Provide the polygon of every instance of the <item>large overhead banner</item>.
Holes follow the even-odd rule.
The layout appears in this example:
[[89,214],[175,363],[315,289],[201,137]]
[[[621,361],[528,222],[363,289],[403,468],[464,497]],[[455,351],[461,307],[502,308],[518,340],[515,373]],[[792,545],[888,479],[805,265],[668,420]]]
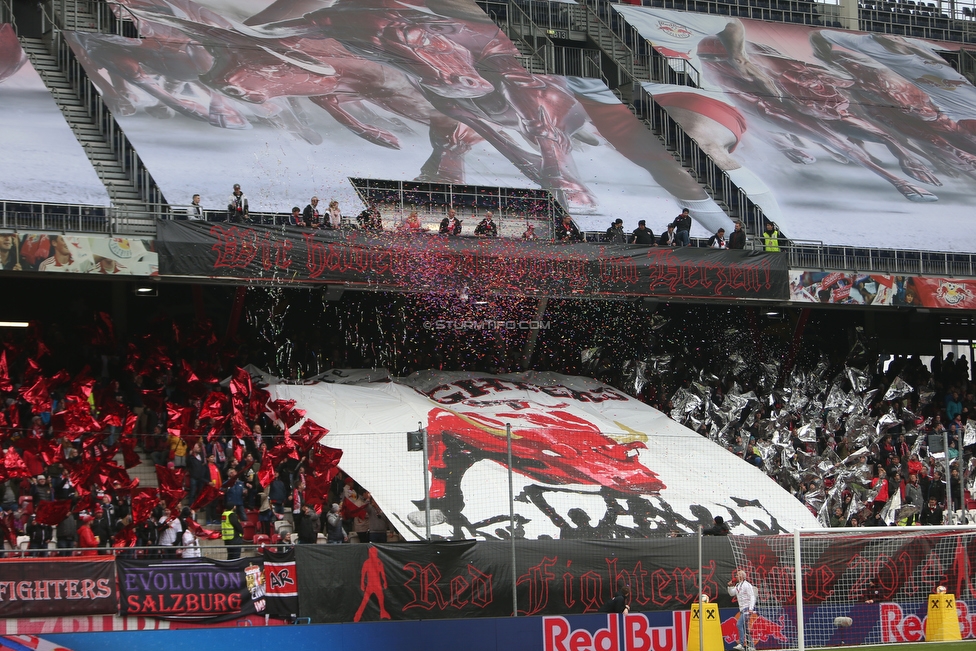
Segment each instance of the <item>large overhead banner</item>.
[[[426,371],[385,382],[301,385],[271,384],[271,396],[304,411],[307,417],[328,431],[320,443],[343,452],[338,465],[369,493],[396,528],[408,541],[426,538],[425,484],[429,489],[431,536],[437,540],[499,540],[510,536],[506,424],[511,426],[516,537],[524,538],[582,539],[639,538],[691,532],[720,514],[737,534],[764,534],[818,526],[810,511],[759,469],[651,407],[596,380],[550,373],[496,374]],[[427,439],[426,485],[423,451],[408,452],[408,434],[420,428]]]
[[787,264],[785,255],[687,247],[678,249],[629,245],[555,244],[499,239],[452,238],[435,235],[368,234],[361,231],[322,231],[254,225],[210,224],[199,222],[159,221],[156,242],[162,275],[249,279],[277,282],[324,282],[394,289],[442,292],[468,291],[554,295],[695,296],[718,298],[757,298],[782,300],[786,298]]
[[[646,84],[645,88],[789,237],[838,244],[914,249],[976,251],[976,231],[969,223],[976,184],[976,88],[939,56],[938,49],[956,49],[959,45],[939,44],[887,34],[854,32],[614,4],[614,8],[679,69],[688,69],[700,87]],[[940,229],[919,228],[936,213],[952,238]]]
[[522,68],[515,45],[473,0],[344,0],[316,3],[262,0],[244,3],[233,0],[123,0],[118,11],[139,24],[141,40],[91,33],[66,33],[66,38],[171,203],[186,203],[198,192],[206,209],[225,209],[234,183],[240,183],[252,209],[287,213],[292,205],[304,206],[315,193],[326,203],[334,197],[349,215],[362,209],[346,178],[355,177],[552,190],[585,228],[603,230],[618,216],[632,230],[643,217],[657,233],[686,205],[700,224],[692,234],[707,235],[731,226],[726,214],[600,80],[537,75]]
[[22,48],[11,25],[3,23],[0,27],[0,122],[3,126],[0,133],[0,200],[60,203],[107,206],[110,202],[107,192],[48,90]]

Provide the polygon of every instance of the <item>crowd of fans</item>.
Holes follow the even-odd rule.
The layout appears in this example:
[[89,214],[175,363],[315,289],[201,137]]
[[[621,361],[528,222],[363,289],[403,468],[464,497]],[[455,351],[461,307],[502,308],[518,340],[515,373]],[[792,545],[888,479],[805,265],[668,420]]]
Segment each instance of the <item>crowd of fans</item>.
[[[166,318],[156,319],[146,333],[118,341],[110,318],[98,312],[88,328],[66,328],[55,322],[6,336],[0,354],[0,396],[5,401],[0,422],[3,463],[0,467],[0,536],[13,547],[26,536],[32,549],[43,550],[55,539],[60,554],[97,553],[104,547],[161,546],[163,555],[187,548],[192,556],[199,537],[220,538],[220,522],[231,512],[257,536],[275,537],[279,523],[290,511],[297,543],[386,540],[389,524],[365,491],[337,468],[338,456],[321,460],[310,450],[320,434],[314,428],[283,438],[283,423],[298,423],[284,405],[273,406],[270,419],[267,398],[241,368],[251,362],[269,367],[254,341],[219,340],[207,320],[184,328]],[[769,339],[761,356],[737,342],[731,354],[714,355],[721,345],[695,347],[715,336],[705,331],[688,334],[695,323],[721,327],[722,320],[688,313],[640,314],[614,334],[623,342],[647,341],[640,350],[621,345],[587,348],[599,335],[565,345],[580,324],[593,324],[591,301],[555,303],[549,312],[562,334],[542,333],[534,368],[594,376],[631,393],[764,470],[818,515],[824,527],[947,522],[950,496],[954,511],[972,506],[969,480],[976,425],[968,420],[976,408],[976,389],[965,357],[937,359],[927,369],[917,357],[895,358],[886,366],[854,327],[805,342],[803,354]],[[414,350],[413,361],[396,366],[391,358],[358,356],[356,350],[397,346],[355,325],[345,314],[345,350],[332,349],[332,367],[384,364],[399,374],[430,368],[503,372],[515,369],[512,356],[461,358],[472,349],[434,338]],[[146,459],[155,464],[159,489],[142,486],[126,472]],[[375,297],[362,297],[340,308],[378,322]],[[838,353],[817,347],[845,332],[853,338],[852,351]],[[952,468],[946,481],[943,457],[931,447],[945,433]],[[392,310],[388,318],[404,322],[404,313]],[[517,351],[523,342],[513,340],[505,345]],[[287,378],[287,368],[270,369]]]
[[[620,243],[669,247],[692,246],[720,249],[745,249],[747,237],[743,224],[736,220],[732,233],[727,234],[722,227],[710,237],[693,242],[690,237],[692,219],[689,209],[685,208],[657,236],[644,219],[640,220],[637,228],[630,233],[625,232],[622,218],[615,219],[605,233],[591,238],[606,243]],[[313,196],[305,207],[294,206],[288,215],[275,220],[281,224],[315,230],[334,230],[350,227],[373,233],[390,232],[390,224],[384,224],[379,202],[372,201],[354,218],[344,217],[337,200],[331,200],[326,208],[321,208],[319,197]],[[194,195],[191,203],[180,217],[192,220],[227,221],[235,223],[251,223],[251,215],[248,200],[238,184],[229,199],[226,214],[212,211],[208,214],[202,208],[199,194]],[[568,213],[556,224],[553,235],[554,241],[567,243],[587,241],[587,237]],[[435,231],[441,235],[462,236],[463,220],[458,216],[456,207],[448,206]],[[424,226],[417,210],[413,210],[391,229],[397,234],[419,234],[433,231]],[[759,236],[766,252],[779,252],[787,241],[771,221]],[[482,238],[494,238],[499,236],[499,228],[493,211],[488,210],[473,229],[472,235]],[[535,227],[529,220],[525,220],[527,225],[520,238],[529,242],[540,239]]]
[[[289,511],[298,542],[316,542],[321,532],[333,542],[386,541],[388,526],[381,510],[361,488],[336,468],[336,459],[316,461],[310,447],[322,435],[313,428],[287,442],[282,435],[282,422],[275,423],[263,412],[268,396],[252,385],[247,374],[234,366],[234,347],[220,347],[207,322],[185,333],[169,321],[154,333],[121,343],[115,340],[111,319],[99,313],[93,326],[68,335],[56,325],[46,331],[38,324],[21,337],[9,336],[0,349],[0,396],[4,401],[0,422],[3,461],[0,470],[0,536],[12,549],[27,541],[30,550],[45,550],[56,541],[57,555],[96,554],[108,547],[160,547],[153,554],[166,557],[199,555],[199,538],[220,538],[219,525],[229,511],[253,525],[254,533],[273,543],[290,535],[273,526]],[[143,464],[144,458],[154,462],[159,488],[145,487],[127,471]],[[72,354],[64,354],[73,348],[89,364],[70,370]],[[317,511],[332,504],[340,519],[318,516]],[[306,481],[319,484],[308,494]],[[206,529],[197,520],[219,527]],[[295,415],[278,409],[284,419]]]

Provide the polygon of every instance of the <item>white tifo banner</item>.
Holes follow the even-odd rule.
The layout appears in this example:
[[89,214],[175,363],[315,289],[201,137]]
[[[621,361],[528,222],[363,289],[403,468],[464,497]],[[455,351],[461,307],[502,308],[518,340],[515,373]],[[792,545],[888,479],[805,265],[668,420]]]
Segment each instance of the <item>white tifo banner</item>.
[[269,389],[273,399],[296,400],[296,407],[329,432],[320,443],[343,451],[339,467],[369,492],[396,528],[408,541],[425,538],[423,453],[407,451],[407,431],[427,430],[433,539],[504,539],[510,535],[506,424],[512,426],[516,536],[528,538],[623,538],[695,532],[699,523],[709,527],[714,516],[722,516],[736,534],[759,534],[817,527],[816,519],[807,509],[760,470],[652,408],[594,379],[549,373],[492,374],[428,371],[377,382],[377,372],[333,371],[322,375],[330,381],[300,386],[274,383]]

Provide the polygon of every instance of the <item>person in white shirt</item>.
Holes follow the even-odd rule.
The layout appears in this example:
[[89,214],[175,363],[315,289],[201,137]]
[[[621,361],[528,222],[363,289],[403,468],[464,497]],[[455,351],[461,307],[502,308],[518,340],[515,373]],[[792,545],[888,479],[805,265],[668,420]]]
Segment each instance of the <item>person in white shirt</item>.
[[201,196],[195,193],[192,197],[192,201],[187,211],[187,220],[203,220],[204,218],[203,210],[201,204]]
[[182,556],[184,559],[189,558],[201,558],[201,550],[198,538],[188,526],[183,532],[182,537]]
[[728,583],[728,594],[737,599],[740,615],[738,622],[739,643],[733,648],[737,651],[747,649],[754,651],[754,643],[749,637],[750,620],[755,612],[756,600],[756,592],[754,586],[747,581],[746,571],[740,570],[736,574],[736,578]]
[[726,249],[727,245],[725,237],[725,228],[721,228],[707,241],[707,246],[710,248]]

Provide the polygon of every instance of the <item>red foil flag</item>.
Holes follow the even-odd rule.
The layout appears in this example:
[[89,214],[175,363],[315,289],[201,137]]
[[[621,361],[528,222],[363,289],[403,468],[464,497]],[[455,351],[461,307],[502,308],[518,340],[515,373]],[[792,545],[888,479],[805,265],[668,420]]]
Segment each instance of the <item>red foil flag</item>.
[[73,501],[69,500],[48,501],[41,501],[35,507],[35,523],[50,526],[57,526],[68,514],[71,510]]
[[204,506],[208,505],[219,497],[222,497],[224,493],[209,483],[204,485],[191,506],[191,509],[195,511]]
[[152,511],[159,502],[159,498],[157,489],[151,488],[141,488],[134,492],[132,496],[132,507],[133,523],[138,524],[148,520],[151,516]]
[[206,529],[194,520],[191,519],[187,521],[189,529],[198,537],[213,540],[221,538],[221,532],[219,531]]
[[6,355],[6,350],[3,350],[0,354],[0,391],[9,392],[13,390],[13,386],[10,380]]
[[6,479],[12,479],[28,477],[32,476],[25,462],[17,453],[14,447],[12,446],[8,448],[3,460],[3,466],[0,474],[4,475]]

